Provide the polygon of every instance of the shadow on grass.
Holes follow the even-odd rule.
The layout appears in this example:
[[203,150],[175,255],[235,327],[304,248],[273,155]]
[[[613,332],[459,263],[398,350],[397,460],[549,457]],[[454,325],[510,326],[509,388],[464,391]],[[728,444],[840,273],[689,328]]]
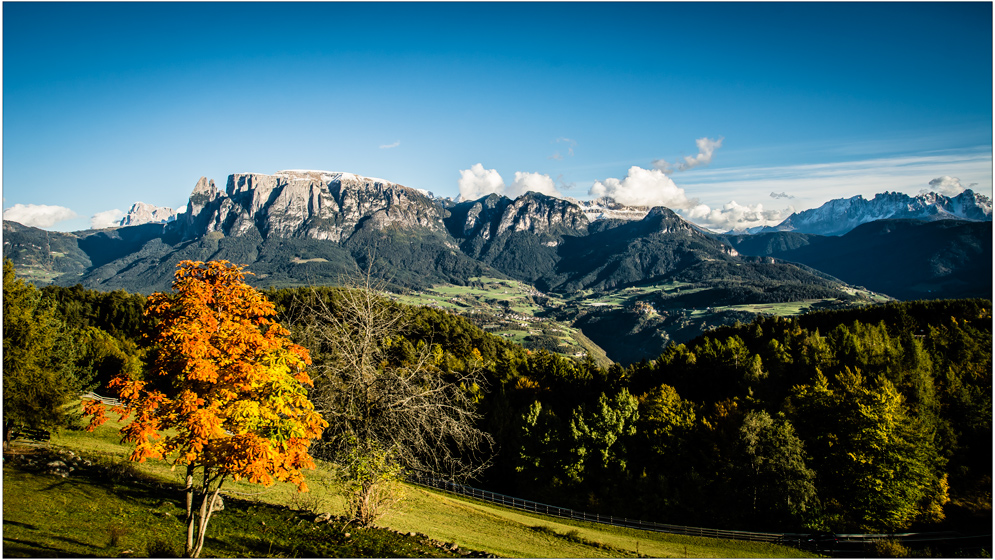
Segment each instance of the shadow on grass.
[[310,550],[297,545],[293,548],[259,537],[248,537],[220,539],[214,539],[209,537],[206,539],[215,549],[240,551],[238,555],[256,557],[325,557],[324,555],[312,554]]
[[167,502],[177,507],[182,507],[183,488],[179,486],[168,483],[138,479],[131,481],[112,481],[100,478],[92,473],[85,472],[73,475],[72,480],[62,479],[43,488],[41,492],[58,491],[61,487],[71,484],[78,491],[86,491],[86,487],[91,487],[102,490],[133,502],[152,504]]
[[[25,540],[16,540],[4,538],[2,553],[4,557],[53,557],[66,556],[67,552],[64,549],[43,544],[38,542]],[[75,557],[97,557],[100,555],[92,554],[71,554]]]
[[2,525],[10,525],[19,527],[31,530],[38,530],[38,526],[31,524],[10,520],[4,520]]
[[53,535],[51,538],[63,542],[87,548],[99,548],[94,543],[81,541],[76,539],[61,536],[57,535]]

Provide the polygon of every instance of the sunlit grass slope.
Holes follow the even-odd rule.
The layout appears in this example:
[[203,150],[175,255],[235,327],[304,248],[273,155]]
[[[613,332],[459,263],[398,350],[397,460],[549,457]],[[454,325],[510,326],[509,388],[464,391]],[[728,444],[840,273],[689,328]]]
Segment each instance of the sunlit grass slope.
[[759,557],[775,558],[810,557],[808,553],[797,549],[771,544],[673,535],[567,520],[522,512],[422,488],[411,488],[404,504],[385,518],[384,524],[402,531],[422,531],[435,538],[457,542],[472,549],[486,550],[502,556],[519,557],[698,557],[716,558]]

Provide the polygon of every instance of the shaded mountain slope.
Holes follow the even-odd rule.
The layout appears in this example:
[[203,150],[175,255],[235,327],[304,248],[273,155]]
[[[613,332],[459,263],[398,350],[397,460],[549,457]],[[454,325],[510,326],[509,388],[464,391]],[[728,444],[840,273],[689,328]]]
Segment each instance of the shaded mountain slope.
[[788,232],[758,234],[754,236],[722,236],[724,240],[743,254],[764,255],[804,264],[834,276],[852,285],[857,285],[904,300],[973,297],[992,298],[992,223],[955,220],[924,221],[916,220],[880,220],[862,225],[840,237],[807,235]]

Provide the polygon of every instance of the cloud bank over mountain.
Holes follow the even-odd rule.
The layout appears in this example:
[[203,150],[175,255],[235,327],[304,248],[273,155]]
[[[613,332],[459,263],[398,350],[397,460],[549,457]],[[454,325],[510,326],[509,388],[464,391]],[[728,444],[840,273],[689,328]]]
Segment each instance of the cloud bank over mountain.
[[531,191],[551,196],[562,198],[562,194],[557,188],[555,182],[549,175],[532,172],[515,172],[514,180],[510,186],[506,185],[499,172],[495,169],[485,169],[481,163],[476,163],[466,170],[460,170],[459,188],[461,200],[475,200],[490,194],[498,194],[514,198]]
[[77,214],[69,208],[53,205],[18,204],[3,210],[3,219],[17,222],[31,227],[44,228],[52,227],[59,222],[75,218]]
[[[922,193],[931,191],[947,196],[955,196],[966,190],[967,187],[962,186],[959,178],[948,176],[942,176],[929,181],[929,189],[923,189]],[[969,186],[975,186],[973,184]]]
[[106,210],[108,211],[99,212],[91,217],[91,229],[99,229],[113,227],[121,226],[121,219],[125,216],[124,212],[118,209]]
[[589,195],[596,198],[607,196],[622,204],[632,206],[664,206],[677,210],[685,210],[690,209],[698,205],[697,200],[691,199],[686,196],[684,189],[680,188],[669,176],[659,169],[646,169],[636,166],[632,166],[624,179],[608,178],[602,181],[596,181],[589,191]]
[[503,179],[496,169],[485,169],[481,163],[476,163],[466,170],[460,170],[460,178],[458,182],[460,195],[461,200],[474,200],[490,194],[503,194],[505,187]]
[[773,209],[765,210],[762,204],[748,205],[740,205],[736,201],[732,201],[717,210],[702,204],[682,214],[688,219],[701,226],[717,231],[741,231],[756,228],[776,225],[793,212],[793,208],[786,211]]

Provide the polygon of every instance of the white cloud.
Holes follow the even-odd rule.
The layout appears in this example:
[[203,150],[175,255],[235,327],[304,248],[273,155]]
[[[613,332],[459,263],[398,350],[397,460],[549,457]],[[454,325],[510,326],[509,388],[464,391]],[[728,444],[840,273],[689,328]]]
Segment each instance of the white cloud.
[[65,207],[48,205],[22,204],[15,204],[15,205],[3,211],[3,219],[17,222],[31,227],[44,228],[51,227],[58,222],[74,218],[78,215],[70,209]]
[[461,200],[467,201],[471,200],[475,200],[492,193],[502,194],[505,188],[505,184],[499,173],[494,169],[486,170],[481,163],[473,164],[469,170],[460,170],[461,177],[458,182]]
[[90,219],[91,229],[99,229],[120,226],[121,224],[121,219],[125,216],[124,212],[118,209],[114,209],[96,213]]
[[556,187],[553,179],[547,175],[538,173],[516,172],[514,181],[508,189],[507,195],[511,198],[516,198],[527,192],[532,191],[538,192],[550,196],[559,197],[563,196]]
[[967,189],[961,185],[959,178],[948,176],[947,175],[934,179],[929,182],[930,190],[935,193],[947,196],[955,196]]
[[678,161],[674,166],[662,159],[653,160],[652,165],[657,169],[668,174],[674,171],[683,171],[704,165],[708,165],[711,161],[715,150],[722,146],[723,138],[713,140],[706,137],[696,139],[696,144],[698,148],[699,152],[696,156],[685,156],[683,161]]
[[672,179],[659,169],[649,170],[635,166],[631,166],[625,179],[608,178],[603,181],[596,181],[589,191],[590,195],[594,197],[608,196],[623,204],[633,206],[663,206],[673,209],[690,209],[697,205],[697,200],[690,199],[685,195],[685,191],[677,186]]
[[732,200],[720,209],[712,209],[703,203],[681,213],[687,218],[698,225],[717,231],[742,231],[750,228],[776,225],[793,212],[793,209],[783,210],[764,210],[763,204],[749,205],[741,205]]
[[395,148],[399,146],[400,146],[400,141],[395,141],[394,143],[381,145],[378,147],[381,149],[388,149]]
[[792,199],[795,197],[792,195],[788,195],[788,194],[784,192],[780,193],[771,192],[769,197],[776,199]]

